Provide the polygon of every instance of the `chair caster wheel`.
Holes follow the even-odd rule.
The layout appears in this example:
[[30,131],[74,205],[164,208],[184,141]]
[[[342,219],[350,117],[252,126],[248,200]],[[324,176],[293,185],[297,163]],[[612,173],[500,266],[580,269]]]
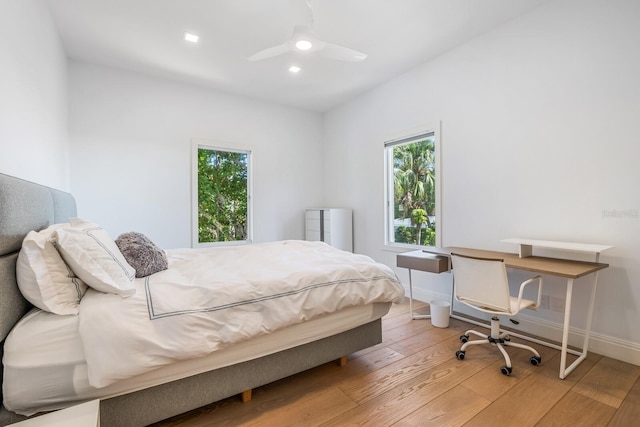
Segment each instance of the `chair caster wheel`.
[[503,366],[499,369],[501,369],[501,373],[506,376],[509,376],[512,372],[512,368],[507,366]]
[[460,350],[456,351],[456,356],[458,360],[464,360],[465,356],[465,352]]
[[469,336],[467,335],[461,335],[460,337],[460,341],[463,343],[465,343],[469,341]]
[[541,357],[535,356],[534,356],[530,358],[530,362],[533,366],[537,366],[540,365],[541,361]]

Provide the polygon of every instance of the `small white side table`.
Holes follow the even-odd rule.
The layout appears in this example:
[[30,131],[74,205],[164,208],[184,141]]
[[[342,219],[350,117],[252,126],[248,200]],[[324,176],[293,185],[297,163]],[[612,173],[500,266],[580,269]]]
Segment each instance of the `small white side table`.
[[49,413],[10,425],[13,427],[100,427],[99,406],[99,400],[96,399],[91,401],[53,412]]
[[450,258],[441,254],[432,253],[427,250],[416,250],[408,252],[396,254],[396,266],[409,269],[409,288],[410,294],[409,298],[410,308],[410,315],[412,319],[431,319],[431,314],[422,315],[414,314],[413,309],[412,270],[416,270],[434,273],[439,273],[451,270]]

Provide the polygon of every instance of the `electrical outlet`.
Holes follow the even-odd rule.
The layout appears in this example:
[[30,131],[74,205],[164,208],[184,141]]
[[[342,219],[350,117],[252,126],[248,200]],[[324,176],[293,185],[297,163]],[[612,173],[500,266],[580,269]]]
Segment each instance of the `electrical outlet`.
[[541,301],[540,306],[539,308],[548,310],[550,307],[550,299],[549,295],[542,295],[541,297]]
[[551,311],[559,312],[563,312],[564,311],[565,303],[564,299],[559,297],[551,297],[549,303],[550,303],[550,307],[549,307]]

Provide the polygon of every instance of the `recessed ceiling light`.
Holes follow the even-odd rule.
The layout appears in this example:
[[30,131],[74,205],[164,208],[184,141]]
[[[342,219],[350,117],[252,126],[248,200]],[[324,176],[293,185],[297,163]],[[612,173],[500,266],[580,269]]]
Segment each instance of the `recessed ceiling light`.
[[197,43],[199,40],[199,36],[198,36],[194,34],[186,32],[184,38],[185,40],[193,43]]
[[312,43],[310,41],[303,39],[298,41],[297,41],[295,45],[297,49],[304,51],[308,50],[312,47]]
[[302,70],[301,69],[300,67],[294,65],[289,68],[289,71],[293,73],[297,73]]

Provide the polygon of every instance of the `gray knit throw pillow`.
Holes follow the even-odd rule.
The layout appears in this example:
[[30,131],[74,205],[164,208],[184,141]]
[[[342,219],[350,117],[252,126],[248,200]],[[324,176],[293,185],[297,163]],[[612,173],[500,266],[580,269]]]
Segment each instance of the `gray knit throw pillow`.
[[141,233],[135,232],[128,232],[120,235],[115,241],[117,245],[127,262],[135,269],[137,278],[145,277],[168,268],[168,262],[165,252],[156,246],[151,240]]

